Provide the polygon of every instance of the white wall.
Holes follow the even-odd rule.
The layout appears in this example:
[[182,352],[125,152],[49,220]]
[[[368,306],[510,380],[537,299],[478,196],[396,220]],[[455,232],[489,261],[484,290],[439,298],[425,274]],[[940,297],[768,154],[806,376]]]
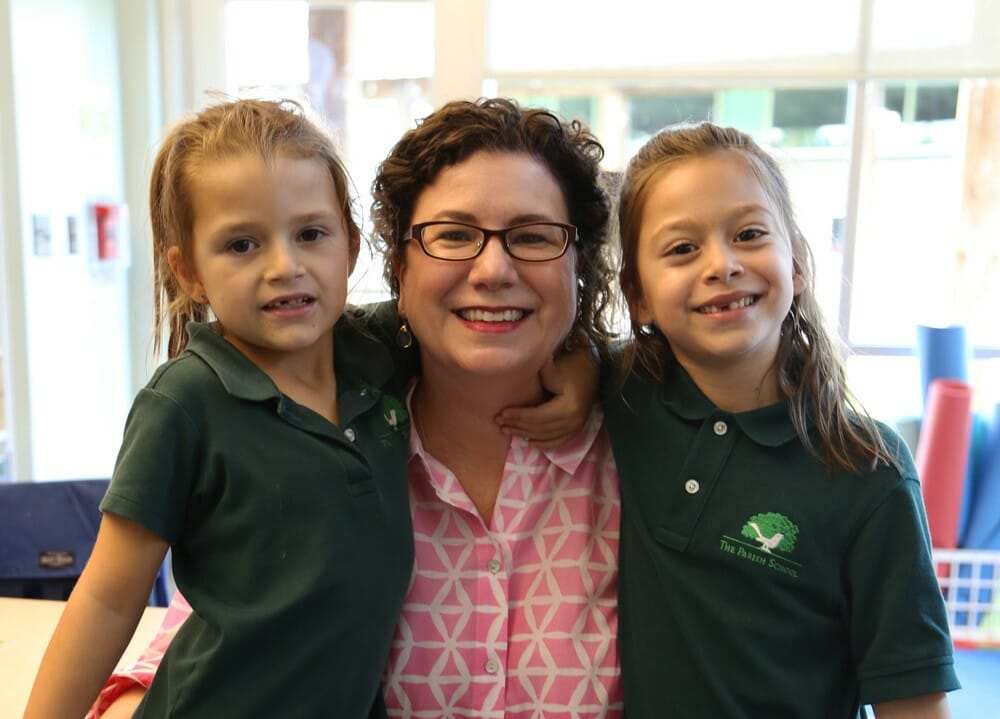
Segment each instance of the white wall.
[[[9,0],[14,131],[17,157],[14,177],[19,189],[18,221],[4,241],[20,244],[22,289],[20,296],[8,296],[6,315],[23,318],[27,336],[12,339],[5,351],[12,365],[26,368],[26,385],[11,388],[28,398],[8,419],[16,437],[31,437],[27,446],[19,443],[16,481],[110,475],[133,390],[130,364],[128,267],[123,263],[98,267],[88,249],[86,206],[92,200],[124,201],[115,7],[113,0]],[[47,217],[51,228],[51,249],[48,255],[36,253],[33,235],[33,216]],[[75,255],[69,252],[67,221],[76,216],[80,234],[80,249]],[[6,267],[6,277],[16,276],[19,267]]]

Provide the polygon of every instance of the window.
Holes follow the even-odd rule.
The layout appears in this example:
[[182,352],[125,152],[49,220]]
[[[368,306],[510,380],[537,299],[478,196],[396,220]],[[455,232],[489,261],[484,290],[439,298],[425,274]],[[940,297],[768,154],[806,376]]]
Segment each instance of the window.
[[775,144],[781,146],[804,146],[847,145],[846,125],[848,100],[846,86],[828,89],[779,89],[774,92],[773,125],[781,131],[775,135]]
[[[737,0],[723,0],[710,6],[579,0],[569,14],[562,4],[523,0],[469,0],[294,2],[256,3],[309,7],[301,34],[330,48],[344,74],[332,93],[327,86],[327,114],[343,134],[349,168],[364,198],[375,166],[400,133],[442,100],[433,93],[464,66],[484,67],[479,94],[508,95],[588,124],[606,147],[605,169],[614,174],[650,135],[669,123],[707,119],[744,128],[778,158],[790,181],[796,214],[817,258],[817,292],[831,327],[859,354],[850,364],[862,384],[883,371],[900,380],[875,391],[900,394],[909,384],[916,324],[967,323],[979,357],[1000,357],[1000,326],[986,315],[1000,303],[997,239],[1000,225],[1000,139],[979,128],[997,127],[995,115],[974,126],[974,115],[1000,106],[1000,49],[987,29],[1000,25],[1000,6],[971,0],[935,0],[917,17],[905,0],[850,0],[820,4],[775,0],[770,15],[784,22],[764,21],[757,8]],[[460,1],[483,8],[482,39],[467,46],[486,57],[455,61],[453,34],[435,36]],[[368,270],[364,297],[384,293],[380,272]],[[449,29],[465,37],[481,32],[474,22]],[[451,58],[446,67],[434,67],[435,48]],[[911,400],[898,397],[884,404],[903,408]],[[981,84],[994,100],[975,100]],[[552,27],[573,42],[553,42]],[[247,44],[260,54],[267,41]]]
[[912,82],[904,84],[891,83],[885,85],[884,96],[884,107],[896,113],[905,121],[916,122],[950,121],[955,119],[958,107],[958,96],[959,86],[957,82],[937,83],[932,84]]
[[[318,111],[340,142],[345,163],[361,202],[359,213],[364,232],[370,200],[368,192],[376,168],[394,142],[419,119],[430,112],[430,80],[434,72],[434,19],[433,2],[408,0],[328,3],[291,1],[229,0],[224,7],[228,88],[229,92],[300,97]],[[350,302],[361,304],[387,297],[380,260],[363,251],[351,279]]]
[[[578,13],[560,18],[562,29],[572,31],[575,42],[557,57],[524,55],[499,39],[526,9],[518,0],[492,0],[490,36],[497,38],[487,69],[499,93],[526,100],[584,89],[590,100],[592,127],[607,149],[606,167],[617,172],[643,141],[666,123],[707,118],[748,131],[778,159],[789,178],[797,216],[817,259],[817,292],[831,328],[856,352],[848,365],[860,396],[877,396],[876,409],[891,420],[904,410],[919,411],[920,391],[914,351],[917,324],[965,324],[976,353],[975,386],[995,387],[1000,353],[1000,324],[988,317],[1000,303],[1000,154],[1000,50],[988,29],[1000,25],[1000,6],[971,0],[932,2],[917,21],[906,0],[879,0],[818,4],[783,4],[775,13],[787,17],[795,30],[773,33],[771,25],[747,14],[745,2],[719,2],[706,9],[670,5],[617,7],[586,28],[576,26]],[[736,42],[726,29],[701,32],[707,12],[727,18],[726,26],[754,43]],[[518,30],[527,44],[542,42],[531,28]],[[643,33],[653,26],[661,40],[655,43]]]
[[629,105],[630,137],[645,140],[667,125],[683,122],[694,122],[712,118],[714,103],[713,93],[691,94],[645,94],[639,93],[631,95]]
[[588,96],[530,95],[519,99],[526,105],[547,108],[562,118],[579,120],[591,128],[596,120],[595,105],[594,99]]

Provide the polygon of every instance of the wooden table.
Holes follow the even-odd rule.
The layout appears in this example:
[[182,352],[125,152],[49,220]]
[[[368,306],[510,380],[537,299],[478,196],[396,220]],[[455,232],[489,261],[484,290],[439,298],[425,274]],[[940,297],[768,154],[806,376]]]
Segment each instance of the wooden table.
[[[0,719],[21,719],[36,672],[50,637],[66,603],[59,601],[20,599],[0,597]],[[147,607],[130,644],[123,654],[122,663],[132,663],[153,637],[167,609],[158,607]]]

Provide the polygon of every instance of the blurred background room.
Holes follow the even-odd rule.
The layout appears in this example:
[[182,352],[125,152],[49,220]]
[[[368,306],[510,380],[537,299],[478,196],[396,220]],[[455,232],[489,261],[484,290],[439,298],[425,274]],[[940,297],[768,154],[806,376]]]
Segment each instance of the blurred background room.
[[[1000,3],[993,0],[647,0],[0,0],[0,484],[109,477],[131,400],[162,358],[153,356],[150,236],[146,192],[156,144],[169,124],[223,94],[301,97],[312,105],[339,139],[367,221],[368,189],[377,164],[401,133],[446,100],[502,94],[588,124],[604,144],[609,179],[650,135],[669,123],[707,119],[746,130],[780,159],[789,176],[799,221],[816,255],[818,292],[828,321],[848,352],[849,384],[870,414],[900,429],[925,473],[935,547],[1000,551],[1000,323],[993,313],[1000,304]],[[977,584],[950,592],[984,599],[961,617],[975,629],[990,617],[993,642],[1000,645],[997,554],[964,555],[942,576],[974,578]],[[378,260],[363,252],[352,280],[351,301],[361,303],[387,298]]]

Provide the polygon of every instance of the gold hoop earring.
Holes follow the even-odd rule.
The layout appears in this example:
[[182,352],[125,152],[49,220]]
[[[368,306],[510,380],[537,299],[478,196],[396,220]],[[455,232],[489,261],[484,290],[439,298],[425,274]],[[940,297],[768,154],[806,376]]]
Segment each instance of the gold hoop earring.
[[413,336],[405,318],[402,318],[396,337],[396,341],[399,347],[406,349],[410,348],[413,343]]

